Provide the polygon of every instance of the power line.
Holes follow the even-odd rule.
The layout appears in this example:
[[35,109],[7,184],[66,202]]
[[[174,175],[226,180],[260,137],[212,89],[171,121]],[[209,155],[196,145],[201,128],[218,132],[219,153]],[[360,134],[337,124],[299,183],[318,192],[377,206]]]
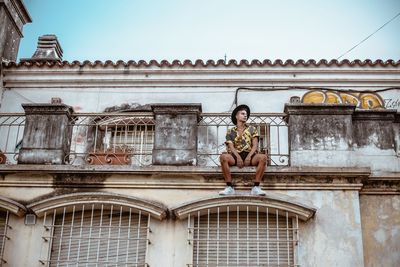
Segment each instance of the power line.
[[347,51],[341,55],[337,58],[335,59],[338,60],[342,57],[347,54],[354,49],[364,42],[376,33],[383,28],[388,24],[399,16],[400,16],[400,12],[392,18],[376,30],[372,33],[357,44]]

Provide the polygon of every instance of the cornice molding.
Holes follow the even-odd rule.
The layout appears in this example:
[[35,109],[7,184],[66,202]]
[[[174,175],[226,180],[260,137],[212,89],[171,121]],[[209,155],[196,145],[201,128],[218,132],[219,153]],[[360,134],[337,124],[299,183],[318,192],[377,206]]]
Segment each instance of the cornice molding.
[[170,63],[160,62],[138,63],[117,61],[116,63],[110,62],[65,62],[59,63],[4,63],[4,79],[5,87],[19,87],[28,88],[39,87],[48,88],[67,87],[72,88],[103,87],[158,87],[181,86],[199,87],[204,86],[223,87],[257,86],[319,86],[354,87],[366,86],[379,88],[400,86],[400,61],[394,65],[343,65],[339,66],[333,65],[312,65],[296,64],[292,65],[268,64],[261,65],[253,64],[246,65],[224,64],[200,64],[178,63],[174,61]]
[[286,195],[268,193],[265,197],[258,196],[242,195],[227,196],[221,197],[207,198],[198,200],[183,204],[171,209],[171,213],[178,219],[184,219],[193,213],[197,215],[211,214],[216,213],[218,209],[223,209],[227,207],[233,207],[237,206],[242,207],[248,207],[253,209],[260,208],[265,212],[265,208],[269,208],[273,213],[276,209],[279,212],[288,212],[288,217],[294,217],[298,216],[299,219],[306,221],[313,217],[317,210],[317,208],[298,198],[286,196]]
[[93,61],[86,60],[82,62],[78,61],[47,62],[22,62],[18,63],[14,62],[7,63],[6,67],[10,66],[47,67],[81,66],[79,67],[88,66],[92,67],[99,66],[103,67],[110,66],[121,66],[126,67],[130,66],[137,67],[148,67],[152,66],[161,67],[180,67],[184,66],[193,67],[220,67],[218,66],[233,67],[269,66],[272,67],[278,66],[285,67],[295,67],[297,66],[312,67],[374,67],[378,66],[383,67],[396,67],[400,66],[400,60],[396,61],[391,59],[385,61],[383,60],[377,60],[373,61],[369,59],[363,60],[355,60],[351,61],[347,59],[339,61],[334,59],[330,60],[322,59],[318,61],[312,59],[308,60],[302,60],[302,59],[295,61],[290,59],[285,61],[278,59],[273,61],[268,59],[262,60],[252,59],[254,60],[248,60],[244,59],[237,61],[233,59],[226,61],[221,59],[216,61],[212,60],[204,60],[198,59],[193,61],[187,59],[182,61],[178,60],[169,61],[165,60],[158,61],[154,60],[147,61],[143,60],[136,61],[132,60],[127,61],[119,60],[114,62],[110,60],[102,61],[99,60]]
[[0,196],[0,209],[3,209],[8,211],[20,217],[24,215],[27,211],[27,210],[24,205],[21,204],[13,200],[9,199],[5,197]]
[[[59,188],[102,188],[147,189],[174,189],[215,190],[215,188],[221,188],[225,185],[219,167],[173,166],[154,166],[138,168],[131,166],[92,166],[48,165],[11,165],[7,167],[0,165],[0,174],[4,176],[0,183],[0,187]],[[269,190],[347,190],[360,191],[370,174],[370,168],[335,168],[323,167],[319,168],[307,167],[269,167],[264,176],[263,188]],[[255,171],[255,167],[248,167],[241,169],[233,166],[232,173],[237,190],[248,190],[252,183]]]
[[[0,174],[13,173],[41,173],[54,174],[151,174],[155,173],[168,174],[192,174],[207,175],[220,174],[221,171],[219,167],[184,166],[152,166],[140,167],[125,165],[57,165],[23,164],[17,164],[13,165],[0,165]],[[270,176],[276,175],[295,176],[301,175],[320,176],[355,177],[364,176],[368,177],[371,173],[370,168],[364,167],[287,167],[289,166],[279,167],[268,166],[265,175]],[[247,167],[240,169],[236,166],[231,168],[232,173],[240,175],[252,175],[255,171],[255,167]]]
[[166,218],[167,214],[167,208],[163,204],[153,201],[146,200],[134,197],[112,193],[100,192],[86,192],[82,193],[77,193],[62,195],[43,200],[29,204],[27,207],[40,217],[46,212],[52,210],[63,207],[78,205],[87,204],[103,205],[106,204],[119,205],[131,208],[135,211],[141,211],[151,215],[151,216],[160,220]]
[[361,195],[400,195],[400,172],[383,172],[381,173],[373,174],[366,182],[360,192]]

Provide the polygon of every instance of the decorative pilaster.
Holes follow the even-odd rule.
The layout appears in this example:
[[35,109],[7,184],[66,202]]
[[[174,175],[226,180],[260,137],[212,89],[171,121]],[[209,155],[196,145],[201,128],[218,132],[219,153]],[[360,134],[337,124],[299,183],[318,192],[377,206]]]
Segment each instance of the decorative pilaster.
[[200,119],[201,110],[201,104],[157,104],[152,106],[155,118],[155,136],[153,152],[153,165],[196,165],[197,161],[197,133],[198,129],[197,124]]
[[18,163],[23,164],[64,164],[69,153],[72,134],[71,122],[73,119],[72,115],[73,111],[72,107],[62,104],[23,104],[26,116],[26,120],[22,145],[18,159]]

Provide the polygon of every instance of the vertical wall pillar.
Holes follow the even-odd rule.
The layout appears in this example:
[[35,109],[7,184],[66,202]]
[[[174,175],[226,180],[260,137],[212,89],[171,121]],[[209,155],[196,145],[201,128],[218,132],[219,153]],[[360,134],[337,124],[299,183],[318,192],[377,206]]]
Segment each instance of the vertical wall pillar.
[[394,124],[393,124],[395,140],[395,148],[396,154],[399,158],[400,156],[400,114],[398,111],[395,116]]
[[355,109],[355,105],[340,104],[336,105],[328,104],[285,104],[285,111],[288,115],[289,125],[290,155],[290,161],[292,166],[321,166],[344,167],[351,165],[352,135],[352,115]]
[[64,164],[69,153],[72,135],[72,127],[70,127],[73,111],[72,107],[62,104],[23,104],[26,116],[26,120],[22,145],[18,159],[18,163],[23,164]]
[[395,122],[396,110],[386,109],[375,109],[373,110],[356,110],[353,115],[353,132],[354,148],[355,154],[353,158],[354,164],[358,166],[369,166],[372,170],[390,171],[392,172],[400,170],[400,162],[396,154],[396,139],[399,140],[395,135],[397,126]]
[[16,61],[19,47],[20,41],[23,36],[22,31],[25,24],[32,22],[31,18],[22,0],[0,0],[0,58],[12,61]]
[[354,141],[356,146],[360,148],[362,147],[371,146],[371,145],[381,150],[388,149],[393,150],[395,146],[394,141],[394,133],[393,124],[395,120],[396,110],[390,110],[382,109],[380,110],[356,110],[353,115]]
[[197,125],[200,118],[201,111],[201,104],[158,104],[156,105],[151,105],[155,116],[155,136],[153,152],[153,165],[196,165],[197,151],[197,133],[198,129]]

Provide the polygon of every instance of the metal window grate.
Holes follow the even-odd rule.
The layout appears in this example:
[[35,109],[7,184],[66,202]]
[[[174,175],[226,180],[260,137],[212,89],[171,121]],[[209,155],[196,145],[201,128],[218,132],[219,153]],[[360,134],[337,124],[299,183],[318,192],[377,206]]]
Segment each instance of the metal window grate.
[[152,164],[152,153],[154,141],[154,134],[155,126],[153,114],[148,112],[138,112],[134,113],[79,113],[75,114],[75,120],[71,123],[72,133],[72,137],[70,153],[67,161],[71,164],[78,165],[82,164],[119,165],[126,165],[143,166]]
[[45,236],[42,237],[44,241],[49,242],[51,249],[49,253],[48,260],[40,261],[44,264],[48,263],[51,266],[148,266],[145,262],[148,238],[150,215],[141,214],[143,212],[134,213],[131,208],[114,205],[98,205],[90,204],[88,205],[70,206],[57,209],[51,212],[45,213],[44,220]]
[[124,125],[124,126],[111,129],[111,141],[109,145],[113,151],[122,151],[127,150],[137,154],[137,162],[134,161],[133,164],[137,163],[151,160],[151,157],[154,143],[155,125]]
[[10,227],[11,228],[8,224],[9,216],[9,212],[7,211],[0,211],[0,266],[7,262],[4,258],[4,253],[5,243],[7,239],[10,239],[7,236],[7,231]]
[[287,212],[283,212],[275,209],[262,208],[251,206],[239,207],[241,206],[232,206],[211,211],[206,209],[206,212],[191,214],[188,219],[188,241],[193,247],[193,262],[187,266],[204,267],[213,266],[217,267],[234,266],[248,267],[263,266],[299,266],[296,262],[295,256],[298,245],[298,218],[290,218]]

